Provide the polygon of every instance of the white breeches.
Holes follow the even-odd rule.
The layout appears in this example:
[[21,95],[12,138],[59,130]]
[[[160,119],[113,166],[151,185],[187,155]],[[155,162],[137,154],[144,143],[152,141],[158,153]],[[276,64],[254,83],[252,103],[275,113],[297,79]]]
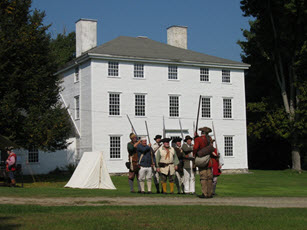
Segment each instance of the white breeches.
[[195,193],[195,176],[192,168],[188,169],[183,168],[185,169],[183,169],[184,173],[184,187],[185,193]]
[[145,179],[149,182],[151,182],[152,176],[152,168],[150,167],[141,167],[139,171],[139,180],[140,182],[144,182],[145,180]]

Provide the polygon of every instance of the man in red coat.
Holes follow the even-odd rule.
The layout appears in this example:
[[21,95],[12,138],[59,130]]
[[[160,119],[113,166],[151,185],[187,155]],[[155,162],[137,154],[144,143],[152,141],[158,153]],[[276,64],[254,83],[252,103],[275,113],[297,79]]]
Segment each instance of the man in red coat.
[[[212,168],[211,161],[209,161],[209,163],[207,167],[203,168],[199,168],[200,181],[202,190],[202,195],[198,197],[203,198],[212,198],[212,186],[213,186],[212,182],[213,176],[211,166]],[[212,140],[210,136],[208,134],[213,131],[211,129],[207,127],[199,128],[200,132],[201,130],[201,136],[195,138],[194,143],[193,150],[193,154],[196,155],[199,150],[209,145],[212,145]]]

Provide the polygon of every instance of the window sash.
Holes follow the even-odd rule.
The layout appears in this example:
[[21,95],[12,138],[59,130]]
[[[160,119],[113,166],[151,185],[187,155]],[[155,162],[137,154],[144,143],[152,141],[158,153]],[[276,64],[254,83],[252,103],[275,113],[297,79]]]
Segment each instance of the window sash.
[[209,80],[209,69],[207,68],[200,68],[200,81],[203,82],[208,82]]
[[230,83],[230,70],[222,70],[222,82],[226,83]]
[[178,79],[177,68],[177,66],[173,66],[171,65],[169,66],[168,67],[168,79],[173,80],[174,80]]
[[119,63],[117,62],[108,62],[108,76],[118,76],[119,70]]
[[33,147],[31,147],[28,151],[28,162],[31,163],[35,163],[39,162],[39,153],[37,148]]
[[75,119],[80,119],[80,96],[75,96]]
[[109,115],[113,115],[116,116],[120,115],[120,94],[114,93],[110,93],[109,96]]
[[142,64],[134,64],[134,78],[144,78],[144,65]]
[[223,117],[226,118],[232,118],[232,99],[223,99]]
[[211,118],[211,98],[207,97],[203,97],[201,98],[202,108],[202,117],[205,118]]
[[110,136],[110,158],[113,159],[117,159],[121,158],[121,137],[119,136]]
[[177,96],[170,96],[169,99],[169,116],[172,117],[179,117],[179,97]]
[[145,95],[140,94],[136,94],[138,95],[135,95],[135,116],[145,116]]
[[74,76],[75,76],[74,80],[75,82],[79,82],[79,67],[76,67],[75,70]]
[[227,156],[233,156],[233,137],[231,136],[224,136],[224,155]]

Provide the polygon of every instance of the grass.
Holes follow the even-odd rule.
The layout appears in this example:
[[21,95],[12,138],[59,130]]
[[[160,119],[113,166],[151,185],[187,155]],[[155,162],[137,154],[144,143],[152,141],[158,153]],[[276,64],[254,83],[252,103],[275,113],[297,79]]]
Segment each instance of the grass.
[[[268,171],[252,170],[250,174],[226,175],[221,175],[218,179],[217,192],[220,197],[258,197],[262,196],[267,197],[307,197],[307,174],[306,172],[299,174],[296,172],[290,170],[278,171]],[[113,182],[117,189],[117,190],[82,189],[77,189],[63,188],[71,176],[63,175],[42,175],[36,177],[37,182],[33,184],[31,177],[26,177],[25,179],[24,188],[16,188],[0,187],[0,192],[1,196],[20,197],[78,197],[83,196],[87,197],[102,196],[114,197],[121,196],[140,196],[140,194],[131,194],[129,191],[128,181],[127,176],[112,176]],[[196,191],[199,195],[201,191],[198,175],[196,178]],[[164,196],[162,195],[153,194],[151,195],[144,195],[147,196]],[[151,188],[154,193],[156,188]]]
[[196,229],[256,229],[306,229],[307,223],[307,209],[277,209],[223,206],[154,206],[117,207],[113,206],[88,207],[84,206],[80,207],[47,207],[24,205],[0,205],[0,229],[13,229],[17,228],[28,229],[172,229],[187,229],[191,230]]

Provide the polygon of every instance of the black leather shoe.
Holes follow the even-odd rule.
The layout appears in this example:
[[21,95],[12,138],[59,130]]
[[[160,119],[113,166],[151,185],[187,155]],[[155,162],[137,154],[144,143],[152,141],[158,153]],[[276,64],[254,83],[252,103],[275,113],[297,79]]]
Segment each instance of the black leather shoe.
[[206,197],[203,193],[202,195],[197,196],[200,198],[207,198],[207,195]]

